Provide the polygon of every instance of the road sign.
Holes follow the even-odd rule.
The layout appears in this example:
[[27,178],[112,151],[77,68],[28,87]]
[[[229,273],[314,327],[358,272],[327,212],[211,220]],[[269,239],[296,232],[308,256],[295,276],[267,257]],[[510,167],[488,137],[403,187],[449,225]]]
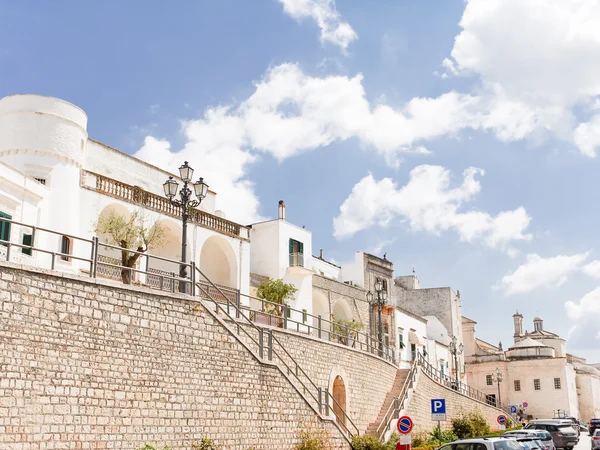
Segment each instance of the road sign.
[[512,414],[516,414],[517,412],[517,408],[514,404],[513,406],[511,406],[510,410]]
[[523,402],[523,407],[526,408],[529,406],[528,403],[529,402]]
[[500,415],[497,417],[497,421],[499,425],[506,425],[507,419],[505,415]]
[[432,421],[446,421],[446,406],[445,399],[431,399],[431,405]]
[[413,426],[413,422],[411,418],[407,416],[403,416],[398,420],[398,424],[397,427],[399,432],[403,435],[409,434],[412,430]]

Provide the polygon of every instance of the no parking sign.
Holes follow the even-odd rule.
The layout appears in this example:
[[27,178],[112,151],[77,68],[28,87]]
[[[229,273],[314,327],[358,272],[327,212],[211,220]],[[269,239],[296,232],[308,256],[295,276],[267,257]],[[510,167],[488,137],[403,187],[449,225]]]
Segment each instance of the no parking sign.
[[398,421],[398,423],[397,427],[400,434],[405,435],[409,434],[412,430],[413,426],[413,422],[412,419],[408,416],[402,416]]

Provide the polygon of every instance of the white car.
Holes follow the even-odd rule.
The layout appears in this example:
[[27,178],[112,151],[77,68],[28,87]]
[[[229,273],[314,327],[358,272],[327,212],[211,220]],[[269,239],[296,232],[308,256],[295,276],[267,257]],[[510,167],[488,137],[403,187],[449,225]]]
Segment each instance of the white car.
[[492,437],[490,438],[477,438],[458,440],[444,445],[437,450],[522,450],[525,448],[515,440],[510,438],[496,437]]
[[520,438],[521,437],[529,437],[539,439],[544,445],[544,450],[556,450],[553,440],[552,435],[547,431],[543,430],[525,429],[520,430],[515,430],[509,431],[503,434],[503,436],[510,437]]

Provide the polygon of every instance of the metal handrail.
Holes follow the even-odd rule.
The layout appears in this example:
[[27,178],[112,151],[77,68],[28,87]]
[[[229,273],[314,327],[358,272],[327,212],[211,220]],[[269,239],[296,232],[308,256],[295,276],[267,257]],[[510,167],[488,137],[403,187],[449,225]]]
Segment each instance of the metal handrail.
[[[318,387],[287,350],[277,337],[273,335],[272,330],[268,330],[269,334],[269,345],[268,349],[269,361],[274,354],[287,370],[287,374],[293,376],[302,387],[304,389],[304,393],[308,393],[317,403],[318,410],[321,412],[323,408],[321,394],[322,390]],[[227,315],[232,322],[235,322],[234,318],[228,313],[231,306],[236,312],[236,319],[243,318],[252,327],[261,333],[260,328],[255,325],[251,319],[244,314],[244,311],[228,299],[223,291],[207,277],[199,268],[194,265],[195,271],[200,275],[227,300],[227,310],[220,305],[218,301],[214,300],[207,290],[205,290],[197,281],[196,284],[215,305],[218,313],[219,308]],[[329,398],[331,398],[341,411],[342,417],[338,416],[337,412],[333,409],[334,414],[339,424],[341,423],[351,438],[353,435],[345,424],[350,423],[358,436],[359,432],[358,428],[326,388],[327,405],[325,406],[326,412],[329,408]],[[290,359],[294,369],[289,365],[274,347],[274,343],[278,345],[285,355]],[[303,375],[307,381],[317,392],[316,396],[306,385],[300,378],[299,373]],[[240,329],[245,331],[243,327],[237,326],[238,334]],[[259,354],[263,354],[262,349],[259,349]]]
[[392,420],[399,418],[399,414],[403,408],[409,392],[409,390],[413,385],[419,363],[418,361],[415,361],[408,374],[404,384],[398,396],[394,398],[376,431],[377,438],[381,440],[383,439],[391,424]]
[[[336,327],[340,327],[336,322],[324,318],[320,315],[316,316],[304,311],[293,308],[287,305],[283,305],[245,294],[239,294],[251,300],[255,300],[261,302],[261,310],[257,311],[248,307],[247,309],[269,317],[269,325],[272,324],[271,318],[283,319],[286,324],[289,322],[296,324],[296,331],[299,332],[301,327],[305,327],[308,334],[313,335],[310,330],[316,330],[318,337],[322,339],[322,332],[327,333],[329,341],[331,336],[337,337],[340,344],[350,346],[349,343],[351,339],[356,343],[360,344],[360,350],[363,351],[363,346],[366,346],[366,351],[372,354],[377,354],[381,357],[391,362],[395,365],[396,363],[395,350],[389,346],[366,333],[361,332],[357,330],[350,330],[347,325],[343,334],[335,331]],[[279,316],[266,311],[265,305],[276,307],[280,307],[284,309],[283,316]],[[303,318],[302,322],[286,316],[288,311],[291,313],[295,313]],[[318,326],[311,325],[309,322],[315,323],[328,325],[328,327]],[[357,338],[352,338],[354,334]]]

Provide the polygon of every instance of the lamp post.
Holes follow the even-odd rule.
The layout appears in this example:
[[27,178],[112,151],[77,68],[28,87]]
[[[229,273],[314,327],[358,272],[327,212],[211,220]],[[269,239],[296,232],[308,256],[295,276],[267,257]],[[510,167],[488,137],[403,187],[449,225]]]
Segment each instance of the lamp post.
[[[179,184],[172,176],[163,184],[164,191],[166,196],[172,204],[181,208],[182,218],[182,245],[181,262],[183,263],[180,268],[180,278],[184,279],[187,277],[186,262],[187,232],[187,222],[189,218],[190,209],[199,206],[202,201],[206,196],[208,191],[208,186],[201,177],[196,183],[191,183],[194,170],[189,166],[186,160],[183,165],[179,167],[180,177],[183,182],[183,186],[179,191],[180,200],[175,198],[178,192]],[[180,281],[180,291],[186,293],[186,284]],[[188,186],[189,184],[193,184],[194,192],[198,200],[193,199],[192,192]]]
[[382,313],[382,309],[385,304],[387,297],[387,291],[383,287],[383,283],[381,279],[376,279],[375,285],[376,303],[378,307],[378,326],[379,356],[383,356],[383,334]]
[[500,396],[500,384],[503,380],[503,375],[498,367],[497,369],[496,367],[494,375],[493,376],[494,381],[497,383],[498,395],[496,406],[500,406],[501,405]]
[[452,353],[454,357],[455,367],[456,388],[458,391],[459,381],[459,371],[458,356],[462,354],[464,350],[464,347],[462,343],[459,344],[456,336],[452,336],[452,339],[449,345],[449,349],[451,353]]

